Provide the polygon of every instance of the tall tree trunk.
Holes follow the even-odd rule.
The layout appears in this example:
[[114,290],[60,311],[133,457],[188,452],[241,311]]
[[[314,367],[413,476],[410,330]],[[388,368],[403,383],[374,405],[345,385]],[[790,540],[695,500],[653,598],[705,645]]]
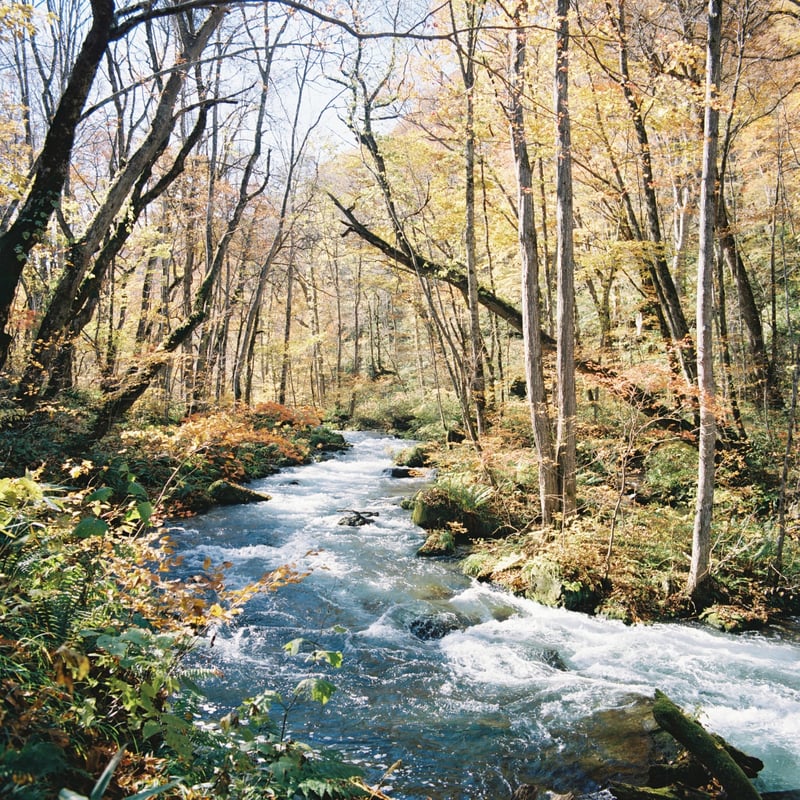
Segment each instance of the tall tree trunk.
[[[734,279],[741,318],[747,332],[748,343],[753,362],[752,372],[755,401],[765,403],[767,408],[778,409],[784,405],[775,368],[775,361],[768,353],[765,341],[762,322],[749,276],[734,231],[734,226],[729,216],[725,192],[729,156],[736,131],[733,124],[740,82],[746,66],[746,50],[752,35],[751,22],[757,26],[759,16],[762,22],[769,17],[760,17],[763,13],[757,0],[744,0],[736,5],[734,12],[736,22],[736,66],[730,92],[729,109],[724,122],[724,135],[720,144],[721,155],[718,174],[717,235],[724,260]],[[778,170],[780,170],[781,156],[778,152]]]
[[628,63],[628,37],[626,23],[625,0],[617,0],[618,12],[615,16],[610,0],[605,3],[609,17],[617,34],[619,55],[619,75],[617,79],[629,109],[630,117],[637,139],[639,160],[649,239],[652,249],[649,259],[652,283],[670,335],[672,348],[677,356],[680,367],[687,384],[693,386],[696,376],[695,351],[677,290],[664,254],[664,244],[661,229],[649,139],[641,103],[634,90],[635,85],[630,75]]
[[718,328],[718,336],[721,353],[721,367],[725,398],[730,407],[735,426],[736,434],[741,441],[748,439],[735,391],[732,384],[732,362],[729,341],[726,300],[725,278],[722,259],[716,259],[716,287],[717,295],[716,299]]
[[352,368],[351,372],[353,380],[348,407],[348,417],[352,418],[355,412],[357,396],[356,386],[361,373],[362,356],[361,345],[362,324],[361,315],[362,287],[362,260],[359,255],[354,277],[353,298],[353,337]]
[[514,13],[515,34],[509,106],[512,145],[518,184],[518,236],[522,266],[522,308],[526,379],[533,434],[539,462],[539,486],[542,521],[544,525],[551,525],[558,502],[558,482],[550,418],[548,412],[543,369],[538,260],[533,202],[533,181],[525,134],[525,120],[523,104],[525,79],[527,2],[518,3]]
[[699,601],[710,575],[711,530],[715,477],[716,411],[716,393],[713,370],[713,294],[715,210],[719,124],[718,100],[720,68],[721,0],[708,0],[708,20],[703,162],[701,185],[697,291],[697,367],[700,414],[700,436],[698,482],[690,570],[686,593]]
[[778,409],[783,407],[784,402],[777,384],[773,364],[768,355],[763,332],[761,317],[757,307],[751,283],[731,227],[724,194],[724,187],[720,183],[717,214],[718,228],[717,233],[723,257],[734,279],[741,317],[747,332],[749,348],[753,359],[754,388],[755,400],[765,402],[768,408]]
[[475,72],[475,57],[479,9],[475,0],[466,0],[467,20],[466,43],[462,45],[451,1],[450,6],[451,21],[457,43],[457,51],[465,94],[464,156],[465,170],[465,246],[467,277],[467,301],[469,313],[469,354],[470,364],[469,377],[470,391],[475,410],[477,437],[484,435],[486,423],[485,373],[483,356],[484,350],[480,326],[478,293],[475,194],[475,106],[474,97],[476,77]]
[[282,343],[281,369],[278,396],[278,403],[282,404],[286,404],[286,398],[290,365],[290,353],[291,327],[293,307],[293,290],[294,284],[292,260],[290,260],[287,270],[286,282],[287,281],[284,324]]
[[571,135],[568,96],[569,68],[569,0],[557,0],[555,81],[556,135],[556,161],[557,289],[557,364],[558,410],[556,449],[561,485],[562,518],[566,520],[576,514],[576,447],[575,330],[574,257],[573,234],[573,195],[571,161]]

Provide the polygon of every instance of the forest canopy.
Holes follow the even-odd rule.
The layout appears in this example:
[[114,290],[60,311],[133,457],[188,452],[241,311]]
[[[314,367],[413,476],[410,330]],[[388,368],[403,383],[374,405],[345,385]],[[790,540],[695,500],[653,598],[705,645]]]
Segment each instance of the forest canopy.
[[[132,409],[152,420],[176,420],[196,411],[268,401],[315,406],[344,421],[378,397],[437,392],[441,436],[457,425],[477,447],[515,393],[527,396],[543,523],[576,514],[576,420],[606,395],[701,448],[694,553],[707,552],[716,452],[746,445],[754,435],[778,424],[783,488],[790,484],[798,370],[795,224],[798,7],[795,1],[733,3],[638,2],[375,4],[353,0],[334,9],[312,2],[123,4],[94,1],[38,4],[4,2],[0,19],[3,82],[0,244],[0,355],[9,421],[74,395],[92,409],[89,438],[103,436]],[[692,584],[703,582],[708,564],[694,563]],[[448,420],[444,399],[453,399],[458,412]]]

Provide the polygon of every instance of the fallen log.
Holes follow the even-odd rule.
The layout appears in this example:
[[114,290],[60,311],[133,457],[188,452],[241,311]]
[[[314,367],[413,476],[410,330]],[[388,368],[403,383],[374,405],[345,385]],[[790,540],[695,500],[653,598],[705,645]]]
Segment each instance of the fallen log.
[[611,792],[617,800],[711,800],[711,795],[702,791],[688,788],[684,786],[659,788],[641,787],[623,783],[612,783]]
[[611,783],[611,792],[617,800],[711,800],[711,795],[698,789],[691,789],[687,786],[666,786],[660,789],[652,789],[648,786],[632,786],[628,783]]
[[656,690],[653,711],[654,718],[661,728],[669,733],[718,780],[729,796],[738,800],[762,800],[760,795],[732,756],[719,740],[709,733],[698,723],[690,718],[663,693]]

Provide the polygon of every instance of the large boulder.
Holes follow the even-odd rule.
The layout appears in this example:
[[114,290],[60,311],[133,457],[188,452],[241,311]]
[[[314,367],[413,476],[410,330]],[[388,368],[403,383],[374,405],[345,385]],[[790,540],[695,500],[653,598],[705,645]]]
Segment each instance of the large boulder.
[[494,536],[500,527],[500,523],[489,512],[477,512],[463,508],[443,490],[435,486],[423,490],[415,495],[412,516],[413,523],[427,530],[448,528],[448,523],[458,523],[463,529],[463,536],[467,539],[488,538]]

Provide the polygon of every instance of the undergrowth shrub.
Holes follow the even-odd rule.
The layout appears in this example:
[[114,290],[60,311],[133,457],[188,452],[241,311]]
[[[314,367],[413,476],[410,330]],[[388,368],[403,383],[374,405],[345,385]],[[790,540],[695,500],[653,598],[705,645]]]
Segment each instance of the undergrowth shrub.
[[312,409],[293,410],[272,402],[247,410],[191,416],[178,426],[160,427],[153,426],[121,432],[113,437],[107,437],[94,452],[95,461],[109,463],[113,469],[128,469],[136,473],[144,485],[153,492],[167,487],[162,498],[170,515],[179,516],[208,508],[212,502],[207,490],[214,481],[244,482],[264,477],[283,467],[305,463],[331,450],[344,449],[347,445],[342,436],[320,425],[319,415]]
[[[268,573],[261,580],[237,589],[227,588],[223,569],[206,561],[199,573],[182,580],[175,577],[176,557],[171,543],[149,525],[153,507],[137,480],[128,473],[121,488],[98,484],[73,491],[44,484],[33,475],[0,479],[0,796],[23,800],[44,800],[60,793],[68,798],[154,796],[205,798],[347,798],[366,795],[359,771],[305,745],[287,740],[268,714],[281,698],[273,692],[248,701],[228,719],[198,724],[199,681],[210,673],[186,667],[187,657],[206,634],[233,620],[253,594],[274,590],[303,578],[287,566]],[[334,687],[320,678],[301,680],[294,693],[325,703]],[[340,664],[340,654],[314,650],[314,663]],[[72,479],[90,467],[84,462],[70,465]]]
[[696,449],[685,443],[676,441],[662,444],[652,449],[644,458],[645,484],[647,492],[652,498],[669,505],[687,504],[693,498],[696,490],[698,457]]

